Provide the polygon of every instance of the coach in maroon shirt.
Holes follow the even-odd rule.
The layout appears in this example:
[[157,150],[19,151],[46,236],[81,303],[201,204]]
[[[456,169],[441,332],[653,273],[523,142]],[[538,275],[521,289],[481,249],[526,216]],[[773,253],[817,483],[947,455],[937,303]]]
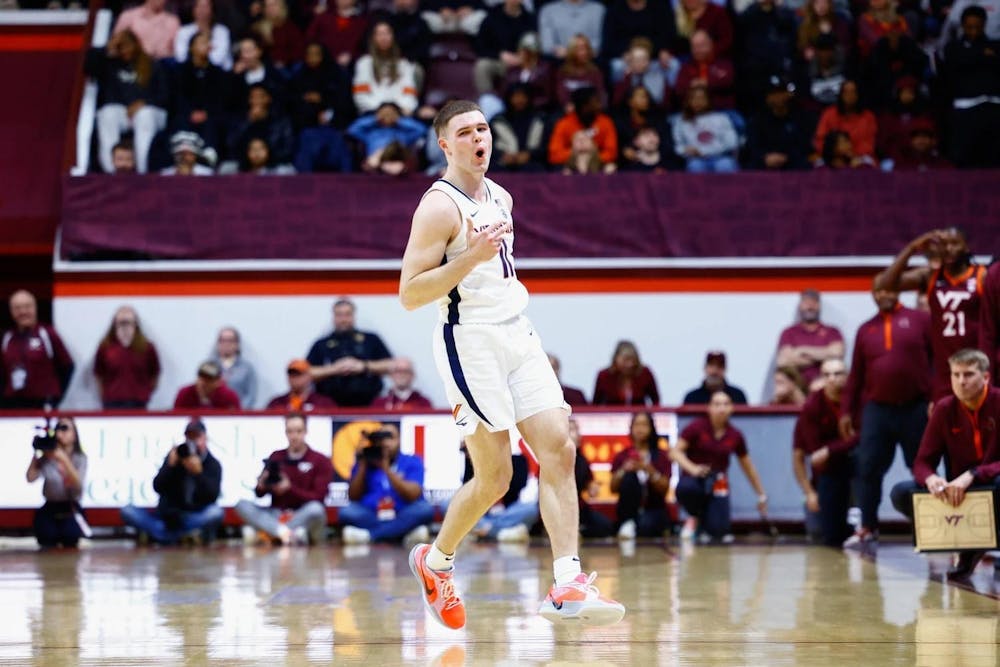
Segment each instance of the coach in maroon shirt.
[[10,312],[15,326],[3,334],[0,344],[0,381],[4,387],[0,406],[7,409],[44,409],[56,407],[61,401],[72,376],[74,363],[61,339],[53,327],[38,323],[36,298],[29,292],[20,289],[11,295],[9,302]]
[[[891,491],[893,507],[913,520],[912,495],[914,491],[926,489],[944,502],[956,507],[961,504],[967,491],[972,485],[993,487],[995,502],[1000,491],[1000,440],[997,433],[1000,420],[1000,388],[990,387],[989,358],[979,350],[965,348],[949,358],[953,395],[943,398],[936,403],[919,449],[913,469],[914,480],[897,484]],[[967,551],[960,554],[958,564],[949,574],[949,578],[963,578],[969,576],[984,553],[980,551]],[[946,463],[946,478],[939,476],[936,471],[943,457]]]
[[176,394],[174,409],[226,409],[239,410],[241,406],[238,395],[225,385],[219,365],[213,361],[205,361],[198,367],[196,383],[184,387]]
[[[980,341],[979,348],[989,355],[994,369],[1000,364],[1000,261],[995,261],[989,268],[983,281],[980,310]],[[995,373],[992,380],[994,385],[1000,384],[1000,373]]]
[[779,338],[776,367],[789,366],[797,368],[810,391],[820,387],[820,366],[825,359],[843,358],[845,353],[843,336],[838,328],[824,324],[820,320],[820,293],[813,289],[806,289],[801,292],[798,308],[799,322],[783,330]]
[[[852,470],[849,454],[857,443],[857,436],[845,440],[839,433],[839,423],[842,412],[841,400],[847,377],[846,365],[839,359],[828,359],[822,363],[820,376],[823,381],[823,388],[810,394],[797,420],[793,448],[793,466],[796,477],[806,496],[807,524],[809,523],[809,513],[817,513],[823,542],[828,546],[839,546],[851,533],[847,520]],[[811,470],[811,480],[806,471],[807,461]]]
[[911,469],[926,422],[931,373],[930,369],[931,343],[927,313],[899,305],[897,292],[882,288],[873,290],[873,297],[879,309],[878,314],[860,326],[856,335],[851,369],[844,395],[840,428],[845,441],[855,436],[856,415],[860,415],[860,437],[855,456],[858,500],[863,520],[857,532],[845,542],[845,547],[861,547],[878,539],[878,507],[881,501],[883,479],[893,460],[897,443],[901,446],[907,467]]

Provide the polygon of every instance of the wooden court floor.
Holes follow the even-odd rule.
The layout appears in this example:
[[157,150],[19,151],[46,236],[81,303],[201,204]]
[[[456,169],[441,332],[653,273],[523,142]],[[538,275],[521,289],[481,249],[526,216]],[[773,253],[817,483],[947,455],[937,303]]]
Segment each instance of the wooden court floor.
[[969,587],[941,583],[947,558],[916,556],[906,544],[883,545],[875,559],[807,545],[740,542],[727,547],[693,547],[647,543],[624,551],[616,544],[587,545],[583,553],[585,569],[597,569],[602,590],[627,604],[625,621],[607,628],[555,627],[534,614],[551,578],[547,546],[468,545],[459,553],[457,581],[468,608],[468,628],[457,632],[439,627],[425,615],[402,547],[382,546],[347,549],[338,545],[293,549],[247,548],[235,543],[199,548],[135,548],[129,543],[101,541],[77,552],[40,553],[21,545],[0,549],[0,665],[60,667],[75,665],[374,665],[898,665],[1000,665],[998,618],[1000,586],[989,563],[981,565]]

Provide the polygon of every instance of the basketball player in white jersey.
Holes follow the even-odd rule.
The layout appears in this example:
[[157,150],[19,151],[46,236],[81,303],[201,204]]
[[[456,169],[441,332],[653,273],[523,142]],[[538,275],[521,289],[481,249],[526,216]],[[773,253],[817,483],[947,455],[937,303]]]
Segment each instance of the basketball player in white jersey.
[[555,582],[538,612],[548,620],[577,619],[594,625],[618,622],[626,611],[621,604],[601,597],[593,583],[596,573],[582,574],[578,552],[578,504],[574,473],[575,447],[568,437],[569,408],[536,332],[522,313],[528,302],[527,291],[517,278],[513,261],[512,195],[485,176],[491,158],[492,138],[488,122],[477,105],[466,100],[446,103],[434,120],[434,127],[448,164],[446,172],[424,195],[414,214],[410,236],[402,262],[399,299],[409,311],[434,302],[441,311],[433,342],[435,358],[457,424],[464,434],[476,475],[454,495],[435,543],[416,545],[409,555],[410,568],[420,582],[426,606],[443,625],[457,630],[465,625],[465,610],[452,580],[454,554],[464,536],[507,491],[512,473],[508,430],[516,427],[534,452],[540,464],[539,508],[551,541]]

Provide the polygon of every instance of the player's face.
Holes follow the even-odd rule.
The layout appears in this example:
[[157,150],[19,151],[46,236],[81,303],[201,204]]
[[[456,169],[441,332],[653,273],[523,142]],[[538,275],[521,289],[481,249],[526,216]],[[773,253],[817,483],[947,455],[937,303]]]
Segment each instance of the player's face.
[[967,255],[969,251],[967,243],[962,237],[960,233],[954,230],[946,230],[942,236],[941,242],[942,254],[942,259],[946,265],[952,265]]
[[446,139],[443,143],[442,148],[451,161],[463,168],[484,174],[489,165],[492,148],[492,137],[490,128],[483,114],[479,111],[471,111],[455,116],[449,121]]
[[988,372],[983,372],[974,364],[954,364],[950,364],[952,389],[957,398],[964,402],[971,402],[981,396],[989,378]]

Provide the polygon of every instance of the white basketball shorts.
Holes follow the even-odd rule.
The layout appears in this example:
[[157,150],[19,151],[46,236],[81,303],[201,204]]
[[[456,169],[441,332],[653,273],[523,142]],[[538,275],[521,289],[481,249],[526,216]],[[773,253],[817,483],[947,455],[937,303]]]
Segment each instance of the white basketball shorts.
[[436,366],[443,380],[456,423],[464,435],[472,434],[481,422],[491,433],[511,429],[519,422],[547,409],[556,408],[571,409],[564,400],[561,387],[544,351],[539,336],[527,318],[522,315],[498,324],[453,324],[439,323],[435,329],[433,347]]

